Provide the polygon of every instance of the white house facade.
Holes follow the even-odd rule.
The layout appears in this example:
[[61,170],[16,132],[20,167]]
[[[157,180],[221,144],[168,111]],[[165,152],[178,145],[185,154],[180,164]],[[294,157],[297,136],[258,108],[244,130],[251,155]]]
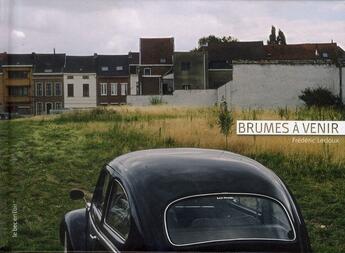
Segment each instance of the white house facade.
[[97,107],[96,82],[96,73],[64,73],[64,107],[67,109],[90,108]]

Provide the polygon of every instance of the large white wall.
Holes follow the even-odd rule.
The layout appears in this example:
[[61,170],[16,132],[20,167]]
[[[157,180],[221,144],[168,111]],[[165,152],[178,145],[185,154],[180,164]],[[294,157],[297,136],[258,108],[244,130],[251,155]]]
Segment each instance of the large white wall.
[[330,89],[335,95],[339,95],[339,68],[333,65],[299,64],[294,65],[282,64],[233,64],[233,80],[218,89],[218,101],[224,97],[229,105],[237,107],[273,107],[296,106],[304,104],[298,97],[305,88],[325,87]]
[[[64,76],[64,107],[72,109],[73,108],[85,108],[96,107],[96,98],[97,100],[96,91],[96,73],[65,73]],[[74,84],[74,97],[67,97],[68,91],[68,84]],[[89,97],[83,97],[83,84],[89,84]],[[73,79],[68,79],[67,76],[73,76]],[[88,79],[83,79],[83,76],[88,76]]]
[[217,101],[217,96],[218,92],[214,89],[207,90],[175,90],[173,95],[151,96],[146,95],[134,96],[127,96],[127,104],[132,105],[139,106],[143,106],[150,105],[152,97],[157,97],[161,98],[163,103],[176,106],[213,106]]

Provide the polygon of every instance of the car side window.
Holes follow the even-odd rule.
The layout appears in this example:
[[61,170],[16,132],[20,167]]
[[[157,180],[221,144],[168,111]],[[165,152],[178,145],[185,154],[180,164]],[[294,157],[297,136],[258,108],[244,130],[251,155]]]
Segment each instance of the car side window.
[[119,182],[115,180],[112,186],[109,205],[108,211],[105,220],[107,225],[119,235],[124,240],[126,240],[128,236],[130,228],[130,208],[128,198],[126,193],[123,187]]
[[109,173],[105,170],[101,172],[95,191],[95,193],[94,204],[101,214],[106,204],[106,196],[108,185],[109,185],[110,177]]

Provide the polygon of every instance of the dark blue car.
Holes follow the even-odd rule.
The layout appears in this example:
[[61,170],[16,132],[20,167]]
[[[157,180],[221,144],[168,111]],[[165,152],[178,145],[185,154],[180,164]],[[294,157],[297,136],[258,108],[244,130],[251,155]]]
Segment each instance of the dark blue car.
[[[105,251],[109,252],[130,251],[204,251],[213,252],[217,251],[238,252],[311,252],[306,228],[300,211],[293,197],[280,178],[271,171],[255,161],[239,155],[224,151],[182,148],[184,149],[161,149],[133,152],[116,158],[102,169],[91,202],[84,208],[68,212],[61,221],[60,236],[66,252],[75,251]],[[70,194],[72,199],[84,198],[84,193],[79,190],[72,190]]]

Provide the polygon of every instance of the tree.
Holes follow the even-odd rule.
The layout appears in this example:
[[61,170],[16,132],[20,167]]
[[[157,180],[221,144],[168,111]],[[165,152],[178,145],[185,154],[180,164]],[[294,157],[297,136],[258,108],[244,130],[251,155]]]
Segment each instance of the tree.
[[227,105],[227,104],[225,101],[220,104],[220,109],[218,115],[217,125],[219,126],[220,130],[220,131],[225,137],[226,150],[228,147],[228,137],[231,132],[231,128],[234,123],[232,112],[228,110]]
[[201,50],[203,46],[207,45],[211,42],[224,43],[235,42],[239,40],[235,37],[229,36],[218,37],[214,35],[208,35],[210,36],[200,38],[198,41],[198,47],[192,50],[193,51],[199,51]]
[[299,97],[304,102],[307,107],[315,106],[316,107],[342,107],[343,105],[340,97],[333,94],[329,89],[321,87],[317,87],[319,88],[307,88],[301,92],[303,94],[299,95]]
[[271,28],[271,34],[269,36],[269,41],[268,39],[267,44],[277,44],[276,31],[275,27],[273,25]]
[[277,40],[277,44],[282,45],[286,45],[286,39],[284,34],[279,28]]

